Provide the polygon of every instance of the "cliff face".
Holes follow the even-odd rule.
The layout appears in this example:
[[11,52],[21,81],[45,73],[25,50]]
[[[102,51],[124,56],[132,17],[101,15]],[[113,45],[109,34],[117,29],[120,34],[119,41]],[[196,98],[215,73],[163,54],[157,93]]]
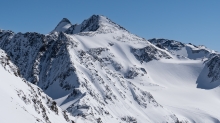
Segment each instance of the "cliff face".
[[19,119],[19,122],[31,122],[52,123],[59,123],[61,122],[66,123],[70,123],[74,122],[74,118],[69,115],[66,111],[62,111],[57,105],[55,101],[44,93],[40,88],[35,85],[32,84],[21,77],[18,67],[15,66],[10,60],[10,59],[3,50],[0,50],[0,76],[1,80],[0,95],[2,99],[1,100],[1,117],[0,122],[17,122]]
[[220,68],[220,57],[219,55],[215,55],[213,56],[205,62],[205,66],[200,74],[200,76],[199,76],[197,81],[198,85],[197,86],[198,88],[207,89],[213,89],[219,86],[220,84],[220,74],[219,76]]

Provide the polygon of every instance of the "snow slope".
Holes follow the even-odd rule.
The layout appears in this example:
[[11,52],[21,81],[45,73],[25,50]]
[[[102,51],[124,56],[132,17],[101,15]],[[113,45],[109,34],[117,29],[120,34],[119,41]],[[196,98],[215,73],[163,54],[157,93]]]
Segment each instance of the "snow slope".
[[[181,123],[219,123],[220,118],[219,107],[220,99],[219,92],[219,62],[218,53],[207,48],[165,39],[153,39],[148,41],[133,34],[104,16],[94,15],[79,24],[72,25],[67,19],[62,20],[58,25],[50,34],[44,35],[36,33],[15,33],[11,31],[0,30],[0,46],[7,54],[19,70],[22,77],[41,88],[43,92],[54,99],[59,107],[63,110],[67,110],[73,117],[76,122],[92,122],[115,123],[119,122],[140,123]],[[211,84],[212,80],[218,84]]]
[[152,94],[155,98],[159,102],[166,108],[170,110],[175,113],[180,120],[186,119],[191,122],[202,123],[219,123],[220,116],[219,113],[220,107],[218,106],[220,102],[220,95],[219,97],[220,87],[213,88],[212,90],[199,89],[197,83],[197,79],[204,66],[203,62],[199,60],[194,61],[194,60],[182,61],[176,61],[175,63],[171,63],[167,61],[158,62],[157,60],[145,65],[148,69],[150,75],[154,81],[156,83],[163,86],[163,88],[156,88],[150,89]]

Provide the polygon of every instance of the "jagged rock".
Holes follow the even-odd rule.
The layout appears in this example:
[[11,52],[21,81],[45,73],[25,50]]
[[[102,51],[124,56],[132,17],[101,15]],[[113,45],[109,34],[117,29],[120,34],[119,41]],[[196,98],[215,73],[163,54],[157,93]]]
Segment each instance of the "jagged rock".
[[132,49],[132,52],[135,56],[141,63],[146,62],[148,62],[152,60],[158,60],[163,58],[166,59],[172,59],[172,57],[167,53],[158,49],[153,46],[146,46],[146,47],[138,49]]
[[166,39],[160,39],[152,38],[154,39],[149,39],[149,43],[150,42],[155,45],[159,48],[166,50],[179,58],[183,58],[183,57],[191,59],[198,59],[209,58],[211,54],[215,54],[218,52],[212,51],[208,49],[204,46],[197,46],[190,43],[186,44],[178,41]]

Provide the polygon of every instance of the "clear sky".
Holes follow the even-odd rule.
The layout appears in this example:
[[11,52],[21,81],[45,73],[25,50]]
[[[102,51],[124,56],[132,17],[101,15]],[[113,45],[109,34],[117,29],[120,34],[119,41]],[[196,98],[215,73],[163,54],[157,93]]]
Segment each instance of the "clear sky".
[[68,18],[73,23],[81,23],[85,19],[89,18],[91,15],[96,14],[105,15],[113,21],[122,26],[131,32],[146,39],[153,38],[165,38],[172,39],[187,43],[192,43],[198,45],[202,44],[214,50],[220,51],[220,0],[2,0],[0,4],[0,29],[11,30],[17,32],[25,32],[29,31],[32,32],[47,33],[54,29],[55,27],[62,18]]

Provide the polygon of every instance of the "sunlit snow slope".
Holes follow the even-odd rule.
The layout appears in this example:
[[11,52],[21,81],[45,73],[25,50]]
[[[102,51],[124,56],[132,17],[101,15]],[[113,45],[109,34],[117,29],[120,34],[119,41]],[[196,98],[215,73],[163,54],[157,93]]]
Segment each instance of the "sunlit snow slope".
[[150,39],[149,41],[132,34],[121,26],[113,22],[106,17],[98,15],[94,15],[80,24],[72,25],[67,19],[63,19],[51,33],[46,35],[35,33],[17,33],[2,30],[0,33],[0,46],[7,54],[19,70],[20,76],[39,87],[49,96],[53,98],[62,110],[67,110],[76,122],[113,123],[121,122],[136,123],[196,123],[219,123],[220,117],[220,98],[219,94],[220,90],[219,86],[220,82],[219,71],[219,54],[202,46],[196,46],[192,44],[186,44],[172,40],[162,39]]

